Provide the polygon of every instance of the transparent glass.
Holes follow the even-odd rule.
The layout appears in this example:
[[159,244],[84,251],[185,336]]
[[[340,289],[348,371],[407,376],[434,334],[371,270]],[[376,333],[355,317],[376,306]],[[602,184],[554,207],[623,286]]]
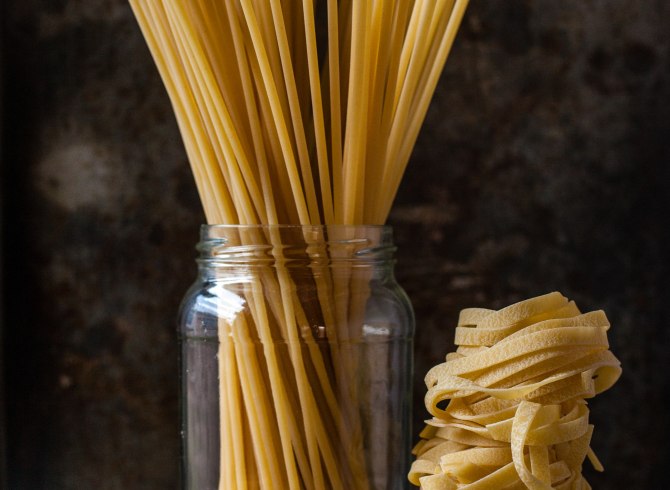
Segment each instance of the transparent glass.
[[199,276],[184,298],[180,313],[182,396],[183,487],[196,490],[252,488],[273,489],[406,489],[410,457],[412,353],[414,318],[409,299],[393,277],[394,248],[391,229],[383,226],[219,226],[202,226],[198,263]]

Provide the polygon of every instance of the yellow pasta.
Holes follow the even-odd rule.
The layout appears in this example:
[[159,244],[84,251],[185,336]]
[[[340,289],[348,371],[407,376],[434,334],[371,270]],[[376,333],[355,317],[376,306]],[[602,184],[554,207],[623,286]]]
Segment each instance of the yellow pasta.
[[271,224],[380,224],[385,221],[439,77],[464,14],[468,0],[382,0],[359,1],[327,0],[327,46],[317,46],[317,15],[313,0],[278,1],[222,0],[214,3],[203,0],[129,0],[170,95],[206,212],[210,223]]
[[[208,224],[275,225],[339,225],[384,224],[438,79],[469,0],[325,0],[325,5],[309,0],[129,0],[171,99]],[[219,318],[219,489],[252,488],[364,489],[371,487],[362,446],[363,433],[355,392],[350,392],[349,379],[355,374],[356,360],[342,356],[338,342],[350,341],[349,319],[360,317],[365,306],[355,292],[365,290],[367,278],[348,270],[332,278],[326,263],[338,253],[326,249],[324,237],[303,237],[308,246],[320,311],[315,316],[322,319],[329,336],[319,347],[306,329],[309,312],[296,293],[296,280],[283,265],[280,233],[270,227],[264,232],[240,232],[239,245],[261,244],[271,246],[277,264],[253,276],[243,294],[248,311],[233,320]],[[325,44],[317,35],[319,26],[328,34]]]
[[526,488],[535,490],[591,488],[581,474],[582,465],[587,455],[597,471],[603,468],[589,447],[593,426],[589,424],[589,413],[586,400],[610,388],[621,375],[620,363],[608,348],[607,333],[610,325],[603,311],[582,314],[574,303],[555,292],[517,303],[497,311],[482,309],[466,309],[461,312],[456,330],[456,352],[447,355],[446,362],[431,369],[425,379],[428,390],[425,399],[426,408],[433,417],[429,420],[414,451],[416,458],[409,475],[410,481],[424,489],[479,489]]

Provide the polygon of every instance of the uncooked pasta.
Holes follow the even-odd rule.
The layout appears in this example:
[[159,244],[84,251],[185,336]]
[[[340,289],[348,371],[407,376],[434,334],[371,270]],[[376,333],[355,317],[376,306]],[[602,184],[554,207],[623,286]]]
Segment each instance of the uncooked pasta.
[[446,362],[431,369],[426,376],[426,408],[433,417],[428,422],[414,451],[416,458],[409,475],[410,481],[425,490],[515,488],[537,490],[591,488],[580,472],[587,456],[597,470],[603,469],[589,445],[594,427],[589,422],[589,411],[586,400],[610,388],[621,375],[620,363],[609,349],[607,334],[610,324],[603,310],[581,314],[575,303],[558,293],[551,293],[514,304],[500,310],[468,309],[462,310],[456,330],[456,351],[447,355]]
[[[341,225],[384,224],[441,72],[466,9],[467,0],[328,0],[322,3],[311,0],[129,0],[170,97],[208,223],[255,225]],[[351,274],[331,278],[327,270],[314,275],[322,317],[329,335],[330,349],[325,354],[304,331],[307,314],[293,287],[295,280],[286,268],[278,266],[254,275],[244,296],[252,315],[219,323],[220,488],[245,488],[249,481],[258,481],[263,488],[369,488],[360,445],[362,427],[354,409],[355,393],[347,403],[336,398],[334,385],[343,386],[354,373],[356,362],[338,353],[338,338],[347,338],[347,320],[362,306],[350,300],[346,291],[359,287]],[[282,262],[279,231],[268,227],[266,233],[248,230],[239,234],[239,244],[268,243]],[[279,329],[288,348],[285,353],[272,347],[273,331]],[[319,237],[309,257],[318,270]],[[262,346],[261,353],[246,348],[249,344]],[[346,453],[344,465],[335,460],[340,453]],[[333,431],[327,421],[336,421]]]

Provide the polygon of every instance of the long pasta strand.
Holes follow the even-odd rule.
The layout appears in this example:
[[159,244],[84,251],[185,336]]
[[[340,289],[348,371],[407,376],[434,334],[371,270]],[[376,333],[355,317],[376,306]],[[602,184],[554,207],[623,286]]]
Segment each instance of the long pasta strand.
[[[328,0],[324,7],[327,44],[319,45],[319,11],[314,1],[256,0],[129,0],[171,100],[208,222],[232,224],[380,224],[385,221],[468,0]],[[280,233],[272,229],[265,232],[243,232],[238,238],[241,245],[267,244],[274,254],[275,266],[261,270],[243,293],[249,310],[232,322],[219,320],[220,440],[220,489],[254,487],[256,481],[263,488],[369,488],[368,470],[363,451],[363,430],[355,402],[360,394],[348,382],[356,373],[358,358],[343,354],[340,347],[353,339],[350,321],[362,322],[367,276],[344,266],[334,275],[328,261],[346,258],[346,252],[326,247],[324,233],[304,236],[319,303],[318,321],[324,323],[330,345],[325,353],[308,332],[312,319],[297,291],[301,280],[290,275]],[[328,240],[346,241],[352,238],[346,230],[329,230]],[[277,339],[287,344],[284,350],[274,344]],[[535,462],[542,462],[543,454],[535,454]]]

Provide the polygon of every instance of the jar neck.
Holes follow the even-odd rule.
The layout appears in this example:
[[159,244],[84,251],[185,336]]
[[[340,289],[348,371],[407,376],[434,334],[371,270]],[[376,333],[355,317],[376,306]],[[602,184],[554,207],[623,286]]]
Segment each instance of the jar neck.
[[365,271],[375,277],[392,277],[395,249],[391,227],[386,226],[312,225],[305,226],[273,225],[202,225],[200,235],[200,241],[197,247],[199,254],[198,262],[201,273],[210,278],[239,273],[247,273],[251,270],[270,267],[290,269],[292,274],[298,274],[301,269],[313,275],[327,267],[329,274],[348,274],[353,270]]

